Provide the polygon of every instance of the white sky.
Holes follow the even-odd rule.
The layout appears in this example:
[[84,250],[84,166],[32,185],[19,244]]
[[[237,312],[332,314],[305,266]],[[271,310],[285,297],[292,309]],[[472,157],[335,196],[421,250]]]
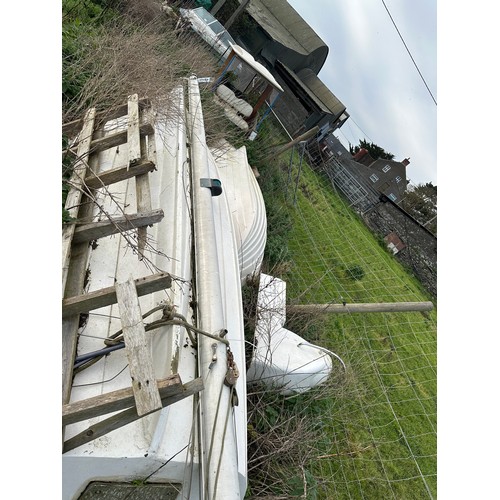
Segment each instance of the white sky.
[[[328,88],[344,103],[351,118],[335,133],[344,145],[357,145],[360,139],[367,139],[395,155],[395,161],[410,157],[410,164],[407,168],[407,177],[414,183],[437,182],[437,107],[410,57],[381,0],[288,0],[293,7],[317,33],[329,47],[329,55],[319,75]],[[401,1],[385,0],[386,5],[435,100],[439,102],[437,91],[436,0]]]

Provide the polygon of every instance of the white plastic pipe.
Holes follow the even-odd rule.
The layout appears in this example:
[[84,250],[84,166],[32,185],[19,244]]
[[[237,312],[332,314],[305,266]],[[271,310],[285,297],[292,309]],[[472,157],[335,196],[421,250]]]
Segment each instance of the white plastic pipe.
[[[202,432],[204,473],[205,481],[204,489],[206,498],[213,500],[241,498],[238,484],[237,456],[233,420],[230,415],[226,418],[231,410],[229,387],[224,385],[227,368],[226,345],[204,336],[198,336],[198,360],[200,373],[204,381],[204,390],[201,394],[202,412],[201,428]],[[188,86],[189,98],[188,126],[190,131],[193,204],[197,304],[198,310],[198,328],[213,334],[225,329],[220,279],[213,207],[214,199],[209,188],[200,186],[200,179],[210,177],[206,140],[199,87],[196,77],[190,77]]]

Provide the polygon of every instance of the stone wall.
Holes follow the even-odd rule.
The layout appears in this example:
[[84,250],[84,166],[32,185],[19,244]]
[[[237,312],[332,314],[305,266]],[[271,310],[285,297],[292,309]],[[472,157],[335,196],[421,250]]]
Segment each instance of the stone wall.
[[363,215],[364,220],[370,229],[378,235],[384,238],[391,233],[395,233],[405,245],[394,257],[411,269],[429,293],[435,297],[437,296],[437,237],[425,228],[394,203],[387,201],[378,203],[373,209]]

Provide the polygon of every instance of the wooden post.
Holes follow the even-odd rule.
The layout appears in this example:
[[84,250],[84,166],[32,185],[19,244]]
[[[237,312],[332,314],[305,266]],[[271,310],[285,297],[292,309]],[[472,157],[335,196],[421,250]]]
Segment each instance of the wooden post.
[[236,56],[235,51],[231,49],[231,50],[226,60],[219,71],[218,75],[214,78],[214,84],[212,88],[213,91],[215,89],[220,78],[222,77],[226,70],[230,65],[233,61]]
[[287,306],[287,314],[300,313],[353,313],[394,312],[411,312],[430,311],[434,307],[432,302],[403,302],[401,303],[371,303],[349,304],[320,304],[298,305],[293,305]]
[[267,159],[278,156],[300,142],[305,141],[312,137],[319,131],[319,127],[315,126],[308,131],[298,137],[294,139],[289,143],[279,147],[269,154]]
[[127,281],[115,285],[121,319],[126,352],[127,356],[136,406],[138,415],[141,416],[161,408],[162,404],[153,367],[151,349],[142,319],[142,314],[134,281],[131,276]]
[[225,4],[226,0],[218,0],[218,2],[214,5],[210,11],[211,14],[215,17],[217,13],[224,4]]
[[251,114],[246,120],[247,122],[251,122],[255,117],[256,116],[258,111],[270,95],[274,87],[270,84],[268,84],[266,88],[259,98],[258,102],[255,105]]
[[226,30],[230,30],[229,29],[237,18],[240,16],[244,9],[246,7],[250,0],[242,0],[240,5],[231,16],[228,20],[224,26]]

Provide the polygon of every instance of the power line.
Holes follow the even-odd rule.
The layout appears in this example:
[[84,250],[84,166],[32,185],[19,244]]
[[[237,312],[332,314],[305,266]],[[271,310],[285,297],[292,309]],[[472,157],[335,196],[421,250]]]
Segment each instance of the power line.
[[391,15],[387,6],[386,5],[384,0],[381,0],[394,26],[410,57],[418,72],[428,91],[436,105],[437,105],[436,99],[434,97],[421,72],[416,63],[413,57],[402,36],[394,20]]
[[356,122],[352,117],[352,116],[349,117],[357,127],[364,135],[366,139],[373,143],[372,139],[367,135]]

